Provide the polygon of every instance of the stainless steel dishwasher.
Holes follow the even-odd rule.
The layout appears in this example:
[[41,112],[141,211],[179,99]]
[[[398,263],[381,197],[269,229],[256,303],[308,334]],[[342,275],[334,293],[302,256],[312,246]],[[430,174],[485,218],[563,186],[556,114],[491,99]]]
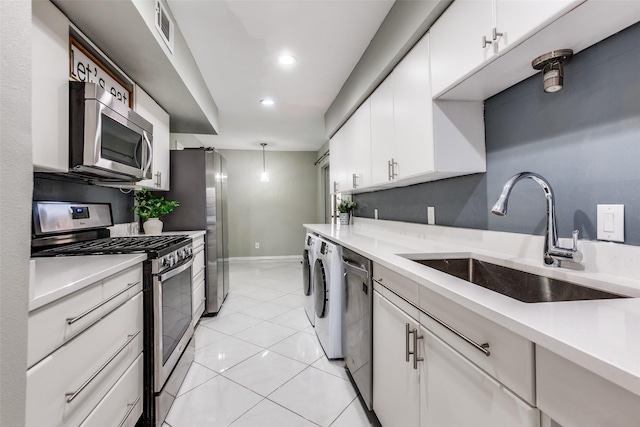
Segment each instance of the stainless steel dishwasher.
[[371,411],[372,407],[372,340],[373,336],[372,325],[373,292],[372,281],[372,262],[361,255],[343,247],[343,263],[345,271],[346,299],[344,317],[344,354],[347,368],[357,387],[367,408]]

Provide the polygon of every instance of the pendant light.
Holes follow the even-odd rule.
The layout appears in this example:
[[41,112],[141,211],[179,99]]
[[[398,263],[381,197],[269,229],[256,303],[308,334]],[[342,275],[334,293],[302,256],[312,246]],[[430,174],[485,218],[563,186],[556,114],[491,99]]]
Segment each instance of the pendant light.
[[259,143],[262,147],[263,163],[263,169],[260,180],[262,182],[268,182],[269,178],[268,174],[266,170],[265,159],[265,147],[268,143]]

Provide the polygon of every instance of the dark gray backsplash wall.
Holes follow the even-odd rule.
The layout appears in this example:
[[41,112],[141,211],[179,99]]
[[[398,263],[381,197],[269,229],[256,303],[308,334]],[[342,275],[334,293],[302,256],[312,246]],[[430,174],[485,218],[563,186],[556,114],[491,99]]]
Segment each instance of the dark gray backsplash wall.
[[33,201],[55,201],[111,203],[114,220],[114,224],[128,223],[134,221],[134,215],[131,209],[134,205],[133,192],[129,193],[123,193],[118,189],[86,184],[75,179],[46,173],[36,173],[34,176],[34,182]]
[[538,74],[485,101],[485,122],[487,161],[487,173],[479,174],[353,196],[358,205],[356,216],[372,218],[377,207],[380,219],[420,223],[426,223],[426,206],[435,206],[436,223],[440,225],[543,235],[545,228],[545,200],[541,188],[531,180],[522,181],[515,185],[509,201],[509,211],[507,217],[498,217],[489,213],[505,182],[518,171],[538,172],[550,182],[555,192],[559,237],[569,237],[574,229],[580,230],[580,239],[596,240],[596,204],[625,204],[625,244],[640,245],[640,42],[640,23],[635,25],[576,55],[565,68],[564,90],[554,94],[543,93],[542,77]]

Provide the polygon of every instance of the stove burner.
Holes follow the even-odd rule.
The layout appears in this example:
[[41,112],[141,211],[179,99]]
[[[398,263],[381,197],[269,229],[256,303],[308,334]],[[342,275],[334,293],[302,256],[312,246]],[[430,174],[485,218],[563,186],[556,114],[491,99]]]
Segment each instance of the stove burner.
[[187,235],[179,235],[177,236],[138,236],[106,238],[75,243],[64,245],[34,253],[33,256],[81,255],[108,254],[155,253],[189,239]]

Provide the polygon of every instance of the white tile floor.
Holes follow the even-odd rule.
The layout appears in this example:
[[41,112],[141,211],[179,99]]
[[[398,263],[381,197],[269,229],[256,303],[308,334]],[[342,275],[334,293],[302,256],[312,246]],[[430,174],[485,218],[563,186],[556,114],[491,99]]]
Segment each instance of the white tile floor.
[[349,381],[342,361],[331,361],[327,359],[304,312],[303,303],[301,263],[293,261],[255,261],[230,264],[230,292],[218,317],[202,319],[195,333],[196,353],[195,360],[168,415],[164,427],[306,427],[321,426],[344,427],[370,427],[369,422],[355,389]]

